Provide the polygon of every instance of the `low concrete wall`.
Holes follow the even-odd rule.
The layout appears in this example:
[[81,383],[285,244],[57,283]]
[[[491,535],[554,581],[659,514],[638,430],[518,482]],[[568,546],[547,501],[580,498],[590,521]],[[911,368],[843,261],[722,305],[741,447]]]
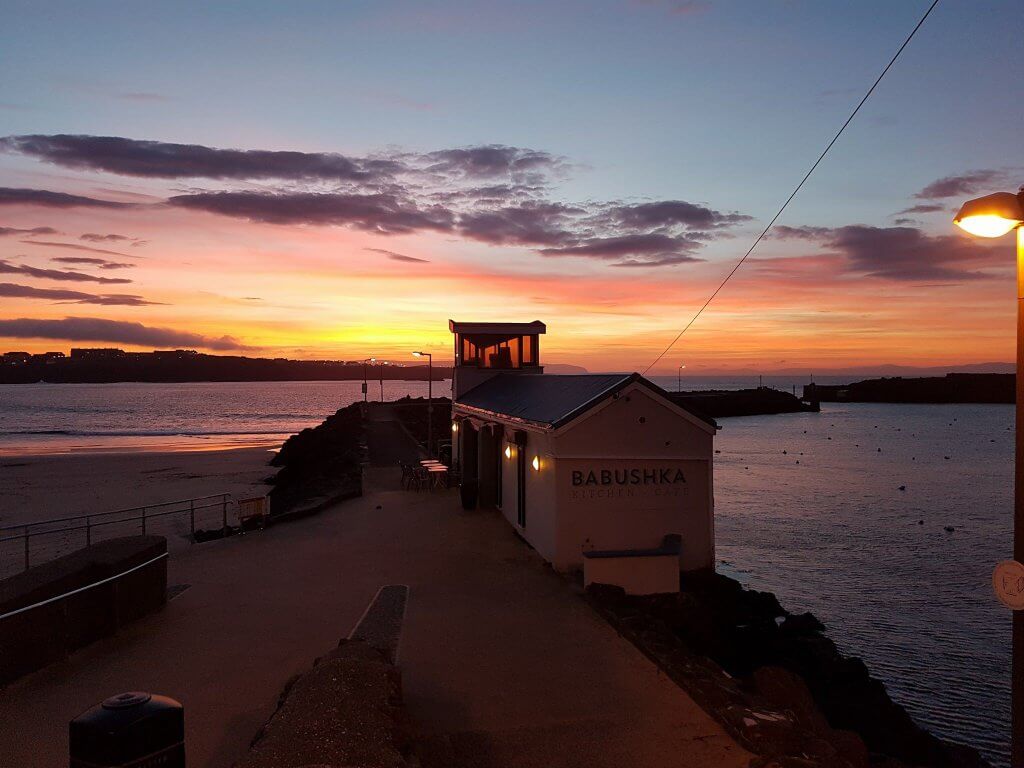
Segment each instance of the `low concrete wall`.
[[[0,620],[0,685],[66,656],[72,651],[113,633],[122,625],[160,608],[166,600],[167,578],[165,557],[125,576],[104,584]],[[0,616],[112,577],[168,552],[165,538],[158,536],[135,536],[108,540],[30,569],[0,582]]]
[[283,694],[277,711],[255,739],[248,755],[236,764],[235,768],[318,768],[399,768],[407,765],[410,743],[401,697],[401,676],[385,654],[362,641],[344,640],[336,650],[317,661],[312,670],[297,678]]
[[623,588],[628,595],[647,595],[679,592],[680,585],[680,557],[682,550],[682,537],[678,534],[666,534],[659,547],[648,549],[607,550],[603,551],[592,550],[584,552],[584,583],[586,588],[593,584],[609,585]]

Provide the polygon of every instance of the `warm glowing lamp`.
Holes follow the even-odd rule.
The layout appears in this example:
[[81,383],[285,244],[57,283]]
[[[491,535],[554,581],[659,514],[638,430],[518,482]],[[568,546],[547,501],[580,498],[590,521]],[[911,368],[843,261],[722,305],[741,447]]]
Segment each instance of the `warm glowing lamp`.
[[969,201],[964,204],[954,219],[954,223],[972,235],[989,238],[999,237],[1020,226],[1024,221],[1024,203],[1021,199],[1021,195],[1004,192],[999,192]]
[[457,433],[459,429],[458,423],[457,422],[453,422],[451,428],[453,433]]
[[[1015,438],[1015,480],[1013,557],[1018,562],[1024,562],[1024,225],[1024,186],[1017,194],[1002,192],[991,194],[964,203],[954,220],[955,224],[973,235],[989,238],[999,237],[1017,229],[1017,340]],[[1024,610],[1014,610],[1012,622],[1011,721],[1011,764],[1016,768],[1024,765]]]
[[540,461],[539,456],[535,455],[532,461],[532,466],[535,471],[540,471]]
[[511,445],[506,445],[504,452],[506,459],[510,459],[512,455]]

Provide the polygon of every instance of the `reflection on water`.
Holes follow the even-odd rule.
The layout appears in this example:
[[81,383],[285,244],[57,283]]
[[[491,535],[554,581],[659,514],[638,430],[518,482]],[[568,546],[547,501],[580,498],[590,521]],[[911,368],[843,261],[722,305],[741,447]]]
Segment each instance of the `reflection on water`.
[[788,611],[813,611],[829,628],[829,635],[847,652],[861,657],[916,720],[937,734],[978,747],[996,764],[1007,765],[1009,730],[1010,613],[993,598],[990,580],[993,565],[1012,554],[1013,405],[954,405],[824,404],[822,413],[724,419],[716,444],[716,512],[717,554],[723,570],[755,588],[774,591]]

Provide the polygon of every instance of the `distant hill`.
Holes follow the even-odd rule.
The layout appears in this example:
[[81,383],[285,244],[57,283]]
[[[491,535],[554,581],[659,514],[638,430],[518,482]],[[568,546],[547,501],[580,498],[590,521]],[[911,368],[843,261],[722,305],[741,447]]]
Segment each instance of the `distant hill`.
[[587,369],[583,367],[565,364],[544,364],[544,369],[545,373],[554,374],[567,374],[576,375],[589,373]]
[[949,373],[1015,373],[1017,367],[1012,362],[987,362],[970,364],[956,364],[930,367],[889,364],[869,365],[840,368],[795,367],[776,369],[761,369],[749,368],[704,372],[691,371],[691,375],[714,376],[725,378],[737,376],[777,376],[800,377],[822,376],[860,378],[871,377],[891,377],[896,376],[911,377],[943,376]]

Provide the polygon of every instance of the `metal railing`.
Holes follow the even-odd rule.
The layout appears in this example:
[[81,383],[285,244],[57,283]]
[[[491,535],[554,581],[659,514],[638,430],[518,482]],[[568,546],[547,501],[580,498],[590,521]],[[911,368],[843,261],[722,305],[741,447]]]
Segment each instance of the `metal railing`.
[[21,560],[22,570],[28,570],[32,564],[51,560],[99,540],[138,533],[158,533],[185,536],[184,524],[187,514],[189,542],[194,542],[197,520],[215,530],[218,526],[225,535],[228,530],[228,505],[236,503],[231,494],[226,493],[165,502],[106,512],[93,513],[6,526],[0,526],[0,577],[11,574],[13,561]]

